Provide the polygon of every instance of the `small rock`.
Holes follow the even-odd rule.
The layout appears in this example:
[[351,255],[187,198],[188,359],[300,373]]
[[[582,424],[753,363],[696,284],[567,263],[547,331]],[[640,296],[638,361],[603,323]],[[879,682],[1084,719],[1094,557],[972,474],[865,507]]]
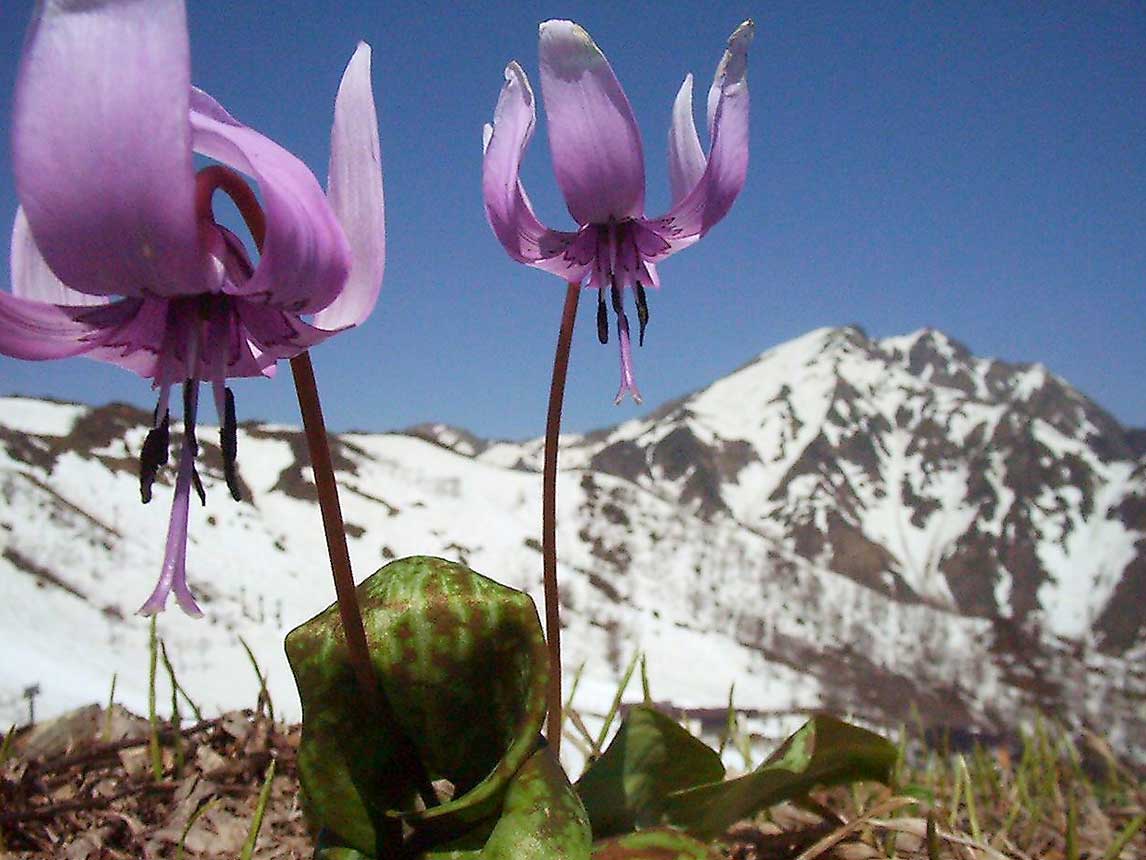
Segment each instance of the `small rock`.
[[231,769],[231,761],[208,746],[204,744],[199,746],[196,751],[195,760],[197,765],[205,777],[211,778],[221,774]]
[[118,756],[126,772],[132,777],[137,777],[146,774],[150,767],[150,753],[148,747],[137,747],[118,751]]
[[252,726],[248,717],[241,712],[237,711],[233,711],[225,714],[220,718],[220,726],[222,730],[241,743],[245,740],[252,730]]

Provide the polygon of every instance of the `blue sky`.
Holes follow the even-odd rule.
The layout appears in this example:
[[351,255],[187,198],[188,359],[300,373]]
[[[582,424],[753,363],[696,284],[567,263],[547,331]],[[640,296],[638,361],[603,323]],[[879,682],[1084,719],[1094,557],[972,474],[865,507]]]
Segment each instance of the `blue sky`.
[[[634,354],[645,406],[611,404],[619,377],[615,347],[596,343],[593,294],[583,294],[566,401],[566,429],[585,430],[627,419],[726,374],[759,352],[818,326],[857,323],[877,337],[937,326],[982,355],[1047,364],[1129,425],[1146,427],[1146,5],[1135,3],[918,4],[914,3],[508,3],[342,2],[335,17],[315,13],[329,6],[296,0],[241,3],[194,0],[190,12],[194,80],[243,120],[297,152],[324,181],[333,95],[357,39],[372,43],[387,196],[388,256],[386,279],[376,312],[362,328],[323,344],[314,355],[328,421],[334,428],[391,429],[429,420],[448,421],[487,436],[540,436],[564,286],[557,278],[510,262],[485,223],[480,193],[480,127],[491,115],[507,60],[518,59],[537,85],[537,23],[551,17],[573,18],[588,29],[608,56],[632,103],[645,141],[649,215],[668,208],[665,138],[673,98],[686,72],[694,72],[704,93],[729,33],[748,16],[758,25],[749,68],[752,108],[751,163],[747,185],[729,216],[700,243],[663,263],[645,346]],[[0,357],[0,390],[102,403],[116,398],[152,406],[146,381],[85,359],[30,364]],[[30,4],[8,0],[0,9],[0,219],[5,224],[16,208],[8,145],[11,91]],[[573,226],[552,179],[543,118],[526,159],[525,183],[542,219],[556,228]],[[288,372],[236,386],[240,417],[298,422]]]

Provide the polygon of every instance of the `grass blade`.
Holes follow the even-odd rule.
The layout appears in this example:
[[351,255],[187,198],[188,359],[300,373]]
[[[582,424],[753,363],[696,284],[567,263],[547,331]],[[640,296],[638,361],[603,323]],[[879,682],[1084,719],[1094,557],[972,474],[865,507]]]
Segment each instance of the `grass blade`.
[[1126,827],[1118,836],[1108,849],[1104,855],[1102,860],[1117,860],[1125,846],[1133,839],[1146,823],[1146,814],[1142,814],[1130,821]]
[[617,689],[609,711],[606,715],[595,745],[597,749],[603,748],[609,731],[619,709],[623,694],[635,670],[637,663],[641,656],[640,652],[635,652]]
[[253,668],[259,683],[258,709],[261,713],[263,703],[266,704],[269,720],[273,725],[275,719],[273,703],[266,682],[266,676],[261,670],[253,651],[243,637],[239,636],[238,638]]
[[562,712],[562,731],[564,734],[564,725],[567,720],[567,715],[572,706],[573,701],[579,686],[586,665],[585,661],[582,661],[575,673],[568,695],[565,700],[564,706]]
[[112,715],[114,704],[117,680],[117,673],[113,673],[107,706],[105,710],[105,716],[102,740],[106,743],[111,740],[111,735]]
[[156,681],[158,658],[157,616],[153,614],[150,619],[149,632],[149,671],[148,698],[149,746],[152,774],[155,781],[161,782],[163,774],[163,760],[159,737],[159,724],[156,700]]
[[643,700],[646,707],[652,707],[653,705],[648,677],[646,655],[642,653],[640,659],[641,677]]
[[940,860],[940,840],[936,824],[934,810],[928,814],[926,822],[926,845],[929,860]]
[[0,745],[0,765],[2,765],[7,761],[11,754],[11,749],[16,730],[16,725],[12,724],[5,736],[3,741]]
[[973,838],[977,842],[982,842],[982,835],[976,810],[975,797],[975,788],[964,756],[960,754],[957,758],[960,774],[966,790],[966,805]]
[[1069,798],[1067,814],[1067,825],[1065,837],[1065,854],[1066,860],[1079,860],[1080,854],[1078,840],[1078,817],[1077,802],[1073,793]]
[[171,723],[174,729],[173,743],[175,760],[174,765],[174,771],[176,778],[181,777],[184,761],[184,755],[182,738],[179,732],[182,721],[179,706],[178,693],[179,685],[176,679],[175,672],[168,655],[164,642],[160,641],[160,654],[170,682],[171,690]]
[[181,833],[179,841],[177,845],[175,860],[183,860],[185,849],[185,842],[188,834],[198,819],[207,811],[219,802],[219,798],[211,798],[195,809],[189,817]]
[[276,765],[276,760],[272,759],[266,773],[265,781],[259,795],[250,831],[241,851],[239,860],[251,860],[265,813],[266,807],[270,796]]

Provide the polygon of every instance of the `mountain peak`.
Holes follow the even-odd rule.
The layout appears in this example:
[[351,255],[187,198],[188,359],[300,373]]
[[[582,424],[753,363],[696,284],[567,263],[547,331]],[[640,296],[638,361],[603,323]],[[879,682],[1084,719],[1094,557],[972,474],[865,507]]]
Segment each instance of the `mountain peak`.
[[[648,652],[651,671],[676,702],[716,707],[736,679],[739,704],[765,709],[845,706],[875,723],[898,724],[913,701],[925,720],[1011,723],[1035,707],[1079,723],[1093,718],[1146,756],[1145,677],[1135,668],[1146,645],[1146,476],[1140,434],[1128,433],[1047,368],[975,357],[961,343],[935,329],[875,340],[857,326],[820,329],[769,350],[735,372],[653,413],[592,434],[563,436],[559,481],[562,596],[570,632],[566,668],[586,660],[587,690],[602,690],[600,714],[607,710],[627,649]],[[0,719],[11,693],[37,681],[62,698],[105,685],[68,676],[76,662],[58,648],[62,628],[108,675],[145,641],[146,629],[134,625],[130,595],[149,586],[163,548],[162,509],[141,506],[130,488],[149,416],[124,406],[86,407],[7,398],[0,403],[0,570],[8,598],[0,608],[0,652],[21,655],[0,667]],[[541,440],[489,442],[441,422],[397,433],[332,436],[347,534],[358,572],[412,552],[456,558],[510,585],[537,590]],[[192,511],[191,560],[215,625],[169,626],[168,644],[197,660],[181,671],[206,699],[235,704],[236,629],[265,654],[279,654],[282,632],[329,599],[328,584],[313,573],[326,567],[303,444],[299,434],[250,423],[240,427],[241,469],[251,503],[233,506],[211,491],[207,509]],[[208,437],[203,480],[210,490],[223,482],[221,460]],[[290,679],[281,661],[269,675]],[[166,470],[156,492],[171,492]],[[292,698],[288,680],[274,698]]]

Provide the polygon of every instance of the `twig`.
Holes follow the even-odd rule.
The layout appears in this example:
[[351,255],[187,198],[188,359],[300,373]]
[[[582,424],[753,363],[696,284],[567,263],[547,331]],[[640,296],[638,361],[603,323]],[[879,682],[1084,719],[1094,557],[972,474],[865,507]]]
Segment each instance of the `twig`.
[[[148,745],[150,741],[150,736],[142,738],[128,739],[102,744],[98,748],[82,753],[59,758],[46,760],[41,763],[31,762],[28,767],[40,773],[48,773],[91,762],[114,755],[122,750]],[[173,739],[176,735],[186,737],[220,724],[222,717],[201,721],[177,732],[170,730],[160,730],[159,737],[164,741]]]
[[61,802],[31,809],[0,813],[0,824],[7,824],[52,818],[60,814],[105,808],[120,799],[139,793],[165,793],[175,791],[180,783],[174,782],[157,782],[136,785],[103,797]]
[[871,822],[878,816],[885,815],[902,807],[919,803],[914,798],[902,797],[891,797],[868,812],[854,819],[825,836],[800,854],[795,860],[813,860],[844,839]]

